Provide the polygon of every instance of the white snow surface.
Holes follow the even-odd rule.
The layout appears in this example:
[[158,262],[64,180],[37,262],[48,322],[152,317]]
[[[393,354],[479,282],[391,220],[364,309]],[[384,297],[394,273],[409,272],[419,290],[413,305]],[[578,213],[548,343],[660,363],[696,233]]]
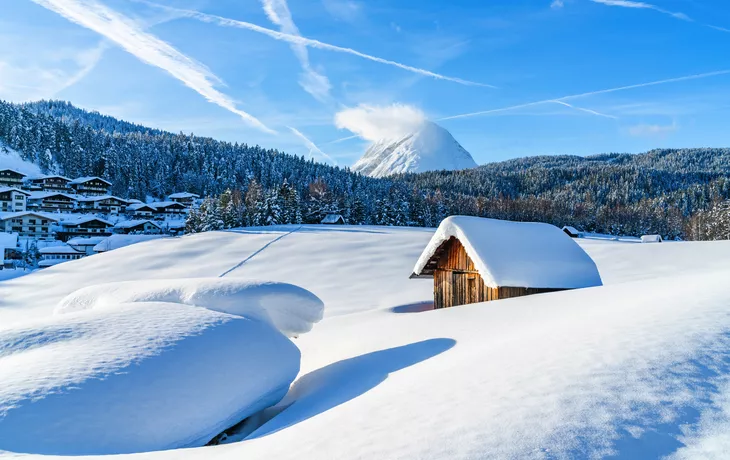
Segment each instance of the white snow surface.
[[169,303],[118,304],[112,308],[45,318],[0,330],[0,450],[18,453],[75,455],[136,452],[203,445],[224,429],[251,414],[279,401],[286,393],[299,368],[300,350],[266,323],[204,309]]
[[23,159],[18,152],[8,147],[1,142],[0,143],[0,169],[11,169],[31,177],[37,176],[42,174],[42,172],[38,166],[32,162]]
[[323,316],[324,306],[321,300],[305,289],[287,283],[247,281],[237,279],[211,278],[187,279],[129,281],[94,285],[75,291],[61,300],[55,310],[56,315],[91,309],[115,308],[120,303],[155,302],[164,302],[198,306],[221,312],[266,322],[285,335],[290,337],[309,332],[315,323],[321,320]]
[[440,246],[454,236],[460,241],[486,285],[490,287],[579,288],[598,286],[602,284],[598,270],[594,262],[579,245],[559,228],[549,224],[516,222],[465,216],[451,216],[443,220],[414,267],[413,273],[419,275]]
[[383,177],[399,173],[420,172],[438,170],[456,170],[472,168],[477,166],[471,155],[459,144],[447,130],[432,122],[426,120],[417,131],[397,139],[385,139],[377,142],[370,146],[365,153],[351,168],[355,171],[373,177]]
[[118,249],[135,244],[163,238],[168,238],[164,235],[131,234],[113,234],[94,246],[93,250],[97,252],[104,252]]
[[[291,390],[275,408],[266,411],[265,423],[243,441],[214,447],[161,451],[113,458],[134,460],[274,458],[279,459],[367,459],[598,458],[610,456],[623,459],[682,458],[725,458],[730,449],[730,296],[727,286],[730,242],[642,244],[604,239],[576,239],[597,265],[604,286],[551,293],[431,311],[432,280],[408,280],[411,269],[434,233],[433,229],[305,225],[217,232],[152,241],[53,267],[0,284],[0,332],[92,317],[100,324],[111,313],[125,315],[118,307],[53,316],[54,305],[71,292],[94,283],[225,275],[223,279],[269,279],[298,285],[318,296],[327,306],[324,320],[294,342],[302,354],[300,373]],[[239,318],[179,304],[161,309],[131,303],[129,318],[158,311],[166,317],[149,327],[173,327],[180,315],[193,315],[196,325],[204,315]],[[117,342],[102,337],[76,356],[91,361]],[[14,378],[40,385],[47,373],[36,370]],[[47,360],[27,349],[24,363],[42,369]],[[62,358],[58,372],[73,364]],[[18,341],[2,338],[5,348]],[[230,346],[219,351],[229,358]],[[66,374],[77,375],[76,366]],[[217,365],[232,358],[214,360]]]

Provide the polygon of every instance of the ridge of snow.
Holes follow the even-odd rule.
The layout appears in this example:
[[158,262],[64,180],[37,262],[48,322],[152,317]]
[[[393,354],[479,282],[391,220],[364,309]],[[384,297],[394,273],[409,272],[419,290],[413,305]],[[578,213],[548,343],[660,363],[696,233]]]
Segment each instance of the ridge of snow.
[[361,158],[353,165],[352,170],[371,177],[385,177],[393,174],[439,170],[456,170],[472,168],[478,166],[470,154],[459,144],[447,130],[433,122],[427,121],[415,132],[410,133],[398,139],[385,139],[372,144]]

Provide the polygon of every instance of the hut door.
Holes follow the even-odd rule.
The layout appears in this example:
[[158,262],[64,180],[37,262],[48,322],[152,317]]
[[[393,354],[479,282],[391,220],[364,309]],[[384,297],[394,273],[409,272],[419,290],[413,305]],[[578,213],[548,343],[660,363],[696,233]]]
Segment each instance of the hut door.
[[451,305],[454,306],[463,305],[477,302],[477,276],[474,274],[454,271],[452,274],[452,282]]

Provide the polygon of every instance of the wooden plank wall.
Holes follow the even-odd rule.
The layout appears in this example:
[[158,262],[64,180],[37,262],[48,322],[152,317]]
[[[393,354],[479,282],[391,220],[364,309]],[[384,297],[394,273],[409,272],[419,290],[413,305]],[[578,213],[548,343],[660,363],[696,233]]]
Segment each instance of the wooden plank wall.
[[503,287],[491,288],[485,285],[483,279],[476,270],[472,261],[459,241],[452,237],[447,243],[447,247],[439,260],[434,275],[434,308],[446,308],[454,306],[529,295],[541,293],[558,291],[562,289],[529,288],[519,287]]

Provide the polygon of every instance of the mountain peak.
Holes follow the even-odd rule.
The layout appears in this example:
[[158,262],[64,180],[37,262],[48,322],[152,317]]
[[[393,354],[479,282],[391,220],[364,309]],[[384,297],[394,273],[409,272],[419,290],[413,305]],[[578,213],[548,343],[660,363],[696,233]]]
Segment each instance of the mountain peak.
[[453,137],[446,129],[430,121],[426,121],[415,131],[395,139],[384,139],[372,144],[365,153],[353,166],[353,170],[372,177],[383,177],[399,173],[418,172],[437,170],[456,170],[477,167],[476,163],[471,156]]

